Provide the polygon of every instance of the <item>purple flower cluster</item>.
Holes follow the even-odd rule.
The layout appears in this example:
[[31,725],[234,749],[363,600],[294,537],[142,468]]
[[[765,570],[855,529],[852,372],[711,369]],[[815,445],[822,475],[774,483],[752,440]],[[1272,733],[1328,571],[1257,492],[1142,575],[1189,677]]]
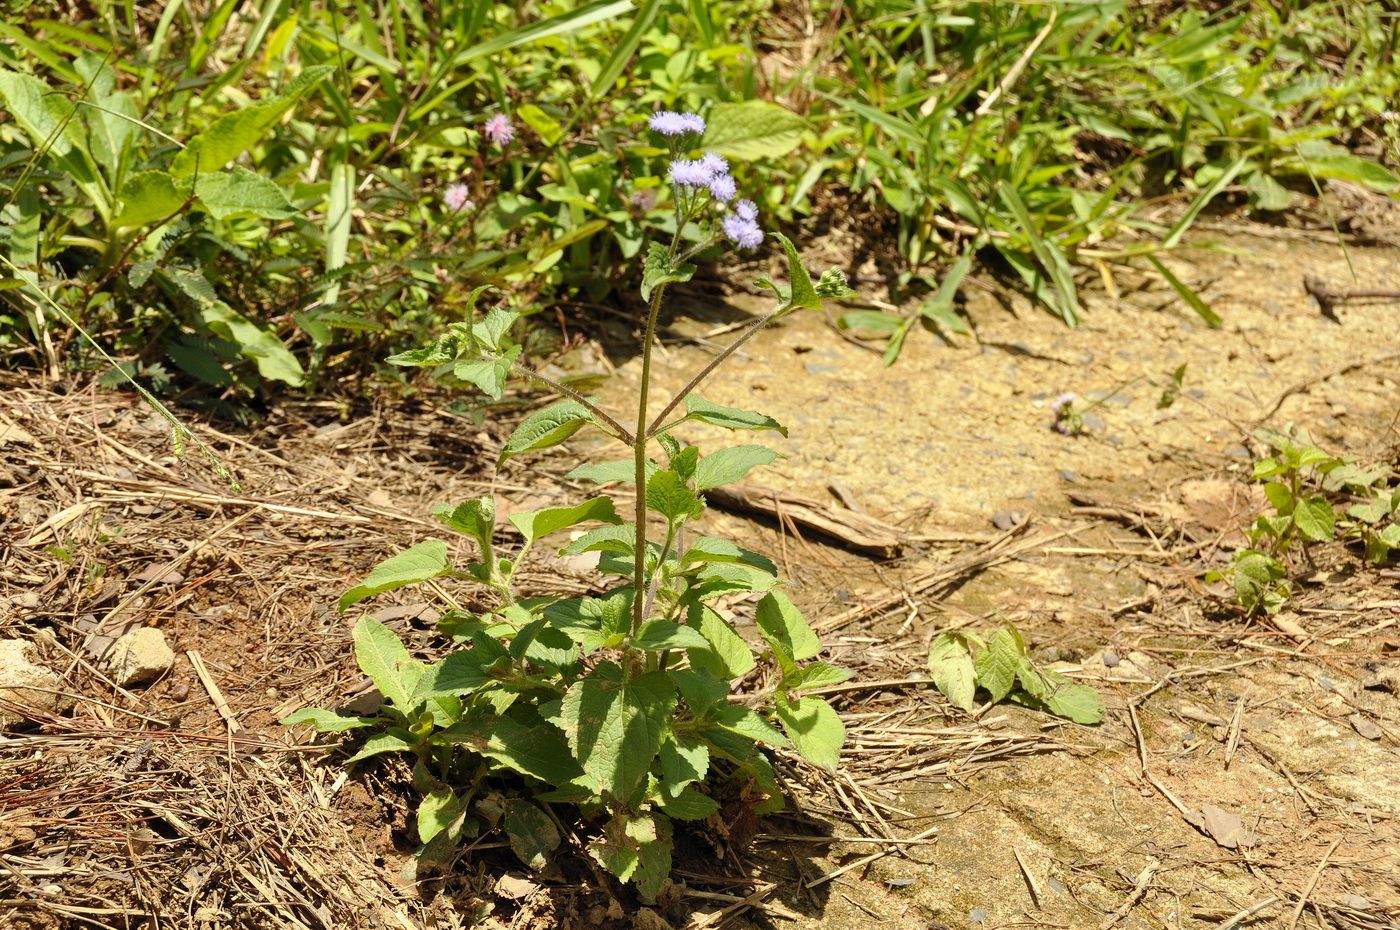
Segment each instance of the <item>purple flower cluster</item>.
[[708,152],[701,159],[676,159],[671,162],[668,174],[673,183],[682,187],[707,188],[713,198],[721,202],[727,202],[733,199],[737,192],[736,182],[730,174],[728,163],[724,158],[712,152]]
[[764,234],[757,221],[758,213],[757,205],[751,200],[741,199],[734,205],[733,212],[724,218],[721,225],[726,236],[740,249],[755,249],[764,241]]
[[489,118],[483,125],[483,132],[489,140],[499,146],[503,146],[511,142],[515,136],[515,130],[508,117],[503,114],[498,113]]
[[687,133],[704,134],[706,127],[705,121],[698,114],[680,113],[673,111],[660,111],[649,117],[649,125],[652,130],[664,136],[677,137]]

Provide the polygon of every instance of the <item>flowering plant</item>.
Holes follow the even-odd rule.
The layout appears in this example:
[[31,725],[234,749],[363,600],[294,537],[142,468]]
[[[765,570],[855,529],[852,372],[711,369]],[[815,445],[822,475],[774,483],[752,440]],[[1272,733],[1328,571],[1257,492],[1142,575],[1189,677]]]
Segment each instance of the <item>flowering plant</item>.
[[[444,540],[428,539],[380,564],[340,599],[341,609],[406,584],[426,582],[448,603],[439,625],[458,647],[431,665],[414,658],[386,626],[366,616],[354,627],[355,656],[386,700],[378,716],[349,716],[311,707],[282,721],[312,724],[324,733],[377,727],[350,762],[393,751],[410,754],[423,800],[417,816],[421,863],[445,865],[460,841],[500,825],[522,862],[541,870],[570,835],[612,874],[652,899],[669,878],[674,821],[706,821],[727,802],[760,813],[782,807],[783,798],[763,746],[793,749],[816,766],[835,768],[845,731],[835,709],[810,691],[848,679],[850,672],[817,660],[822,643],[780,588],[773,562],[734,543],[691,529],[706,507],[703,494],[779,457],[755,442],[702,452],[677,434],[683,424],[706,424],[734,431],[787,431],[768,415],[709,402],[693,392],[736,349],[774,318],[851,293],[836,268],[813,282],[788,238],[775,234],[788,261],[789,285],[762,280],[778,297],[774,310],[758,318],[652,417],[649,405],[652,348],[659,309],[669,285],[689,280],[696,269],[685,261],[724,238],[743,250],[757,248],[765,238],[754,203],[740,199],[726,160],[711,151],[690,159],[684,149],[706,131],[699,115],[667,112],[652,116],[649,127],[668,141],[677,224],[669,244],[652,242],[645,256],[640,290],[647,307],[634,429],[587,397],[527,366],[509,335],[518,315],[501,307],[452,327],[431,344],[390,358],[394,364],[445,369],[498,400],[512,371],[543,385],[562,398],[526,417],[503,446],[499,461],[560,444],[583,428],[596,429],[628,449],[628,459],[582,464],[571,476],[603,486],[632,483],[637,490],[630,522],[607,492],[575,504],[511,514],[515,553],[497,550],[496,505],[489,495],[438,508],[435,515],[448,528],[475,541],[478,558],[458,568]],[[514,576],[532,548],[545,538],[591,524],[559,551],[570,556],[597,553],[603,593],[595,597],[536,596],[518,590]],[[757,655],[714,601],[744,599],[763,642]],[[488,608],[465,610],[439,579],[473,582],[487,589]],[[740,680],[752,680],[753,693],[742,702],[730,696]],[[690,224],[701,227],[696,244],[682,248]]]

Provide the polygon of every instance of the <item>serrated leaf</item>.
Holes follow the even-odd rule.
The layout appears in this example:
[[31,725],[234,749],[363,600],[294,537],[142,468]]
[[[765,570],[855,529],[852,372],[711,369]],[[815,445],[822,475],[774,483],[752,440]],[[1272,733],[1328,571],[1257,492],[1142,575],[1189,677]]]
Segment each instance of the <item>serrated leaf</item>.
[[677,734],[668,734],[666,739],[662,742],[659,752],[659,759],[664,780],[673,785],[681,785],[693,781],[702,781],[708,772],[710,760],[709,749],[700,741],[692,736]]
[[464,814],[466,797],[457,795],[452,789],[445,787],[438,787],[423,796],[416,814],[418,836],[421,843],[429,843],[440,833],[452,826],[455,821]]
[[686,264],[677,265],[672,262],[669,251],[665,246],[657,242],[652,242],[649,246],[643,269],[643,278],[640,290],[643,301],[649,301],[657,288],[669,283],[687,282],[691,279],[696,269],[694,265]]
[[274,181],[235,164],[230,170],[199,174],[196,180],[195,189],[199,202],[210,215],[217,219],[224,219],[232,216],[249,215],[267,219],[285,219],[301,213],[291,203],[286,194]]
[[976,657],[974,664],[978,684],[990,693],[993,704],[1004,699],[1014,686],[1024,653],[1024,645],[1018,633],[1008,626],[1000,629],[990,638],[985,649]]
[[614,663],[603,663],[567,690],[561,708],[562,727],[574,756],[585,772],[615,799],[625,802],[633,795],[655,758],[677,702],[674,686],[664,672],[650,672],[628,680]]
[[593,414],[581,404],[573,400],[564,400],[549,405],[531,414],[517,427],[503,448],[497,463],[498,467],[511,457],[522,453],[551,447],[562,443],[584,426],[593,422]]
[[301,386],[305,380],[305,373],[296,357],[286,348],[274,332],[257,324],[233,310],[223,301],[213,300],[198,304],[196,311],[208,328],[221,338],[237,345],[240,354],[254,363],[262,377],[295,386]]
[[464,719],[435,735],[434,740],[463,745],[513,771],[533,777],[552,785],[565,785],[584,774],[571,756],[563,734],[555,726],[544,724],[528,727],[507,717],[483,715]]
[[491,495],[462,501],[455,506],[441,505],[434,508],[434,516],[447,527],[476,540],[484,558],[489,558],[493,548],[492,543],[496,513],[495,500]]
[[706,637],[693,628],[661,620],[653,620],[644,623],[630,644],[634,648],[646,651],[659,651],[694,648],[707,649],[710,645]]
[[633,881],[642,897],[647,900],[654,899],[669,874],[671,866],[671,825],[667,818],[653,813],[619,814],[608,821],[601,836],[590,844],[589,850],[607,870],[622,881]]
[[586,521],[597,521],[611,525],[621,524],[623,520],[616,514],[612,498],[599,496],[570,507],[558,507],[511,514],[510,521],[524,536],[527,543]]
[[668,786],[663,784],[658,792],[658,801],[662,809],[668,816],[678,820],[689,821],[700,821],[719,811],[720,806],[714,799],[702,793],[693,785],[679,786],[675,791],[668,791]]
[[845,736],[845,727],[836,711],[825,700],[812,696],[805,696],[792,700],[778,700],[775,710],[778,718],[791,741],[803,757],[829,771],[835,771]]
[[408,731],[401,728],[392,728],[384,733],[372,736],[361,746],[360,750],[346,760],[345,765],[350,766],[360,761],[379,755],[394,752],[413,751],[416,745]]
[[956,634],[945,632],[936,637],[931,644],[928,657],[928,667],[931,678],[939,690],[950,703],[962,710],[969,712],[973,709],[977,676],[971,654],[964,640]]
[[308,707],[294,712],[278,721],[283,726],[311,724],[317,732],[324,733],[340,732],[373,725],[378,722],[378,718],[342,715],[333,711],[320,708]]
[[764,101],[751,100],[737,103],[716,103],[708,114],[703,146],[728,158],[743,160],[781,157],[789,153],[800,144],[806,124],[802,117],[778,105]]
[[758,604],[755,617],[756,623],[768,642],[779,644],[790,658],[800,661],[814,657],[821,651],[821,641],[807,623],[799,610],[785,595],[771,590]]
[[693,420],[733,430],[774,430],[786,437],[788,433],[786,428],[770,417],[760,413],[728,407],[707,401],[695,394],[686,396],[687,419]]
[[645,497],[647,509],[662,514],[673,524],[700,516],[703,512],[703,504],[695,493],[676,472],[668,469],[657,472],[647,483]]
[[520,346],[511,346],[505,353],[495,357],[472,360],[460,360],[455,363],[452,370],[453,377],[474,386],[494,400],[501,400],[513,365],[523,350]]
[[551,855],[560,843],[560,836],[554,821],[537,805],[521,799],[512,799],[507,806],[504,825],[512,850],[525,865],[536,871],[543,871],[551,862]]
[[[606,462],[583,464],[570,471],[565,477],[576,479],[585,480],[600,484],[615,482],[633,483],[635,479],[635,463],[630,459]],[[659,469],[655,462],[647,461],[646,466],[646,474],[648,478],[656,473]]]
[[700,668],[699,667],[671,669],[667,673],[680,692],[693,716],[700,717],[705,715],[713,708],[726,704],[730,691],[730,685],[728,681]]
[[371,617],[363,617],[356,625],[353,632],[354,653],[361,670],[369,677],[386,700],[402,712],[407,712],[412,705],[411,698],[418,679],[418,673],[408,652],[395,634],[381,622]]
[[135,173],[127,177],[120,192],[120,204],[112,224],[117,227],[140,227],[156,221],[163,221],[173,216],[185,202],[188,194],[177,189],[173,179],[166,171],[150,170]]
[[718,677],[730,680],[738,679],[747,674],[757,663],[747,642],[717,613],[707,606],[696,604],[688,611],[687,624],[697,630],[708,642],[710,648],[688,650],[687,655],[692,665],[710,672]]
[[694,479],[697,490],[704,490],[740,481],[753,468],[769,464],[783,456],[763,445],[751,444],[716,450],[700,459],[695,468]]
[[428,666],[418,679],[412,698],[413,703],[418,703],[435,697],[466,696],[493,680],[488,671],[482,664],[481,657],[470,649],[463,649],[450,654],[438,662]]
[[371,596],[411,584],[438,577],[450,571],[446,543],[442,540],[428,539],[378,564],[362,582],[345,593],[339,601],[339,610],[343,612],[351,606]]
[[1082,724],[1090,725],[1100,723],[1107,709],[1100,695],[1091,687],[1077,683],[1053,670],[1038,668],[1027,659],[1023,659],[1021,667],[1018,672],[1018,679],[1024,691],[1054,714]]
[[1304,539],[1315,542],[1331,540],[1335,529],[1336,515],[1331,505],[1323,496],[1312,496],[1299,501],[1293,513],[1294,521]]
[[635,550],[635,524],[628,522],[615,525],[607,525],[590,530],[560,550],[562,555],[577,555],[592,551],[626,554],[631,555]]
[[802,667],[794,674],[784,679],[781,686],[786,689],[794,691],[811,690],[837,685],[849,680],[855,676],[855,671],[822,662],[815,662]]
[[779,748],[787,748],[791,743],[775,728],[751,709],[738,704],[729,704],[711,711],[707,718],[717,726],[729,732],[742,736],[751,741],[762,743]]

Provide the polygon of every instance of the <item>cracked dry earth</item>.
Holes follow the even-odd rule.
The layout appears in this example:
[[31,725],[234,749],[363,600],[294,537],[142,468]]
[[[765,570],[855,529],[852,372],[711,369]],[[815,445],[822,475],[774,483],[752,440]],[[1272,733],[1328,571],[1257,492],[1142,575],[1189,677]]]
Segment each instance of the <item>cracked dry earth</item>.
[[[936,826],[936,843],[904,847],[807,895],[779,893],[808,925],[826,927],[1394,927],[1400,916],[1400,637],[1400,572],[1361,568],[1354,554],[1321,554],[1293,603],[1273,623],[1242,618],[1200,577],[1226,560],[1262,501],[1248,480],[1256,426],[1296,427],[1333,451],[1394,465],[1400,442],[1400,302],[1343,305],[1340,324],[1325,319],[1303,288],[1304,275],[1349,283],[1347,260],[1334,242],[1242,236],[1179,255],[1173,266],[1226,320],[1209,331],[1158,282],[1116,280],[1121,297],[1091,296],[1077,331],[1020,302],[1007,309],[976,290],[967,309],[977,335],[946,344],[925,333],[887,370],[876,355],[836,338],[816,317],[798,317],[761,336],[705,392],[709,400],[761,409],[791,429],[766,484],[816,497],[835,478],[870,512],[902,527],[930,548],[878,573],[828,551],[787,541],[784,562],[808,611],[826,617],[918,579],[920,570],[958,530],[977,540],[1025,514],[1034,518],[1023,539],[1042,540],[941,597],[912,596],[865,628],[850,626],[828,639],[835,657],[874,681],[918,677],[928,640],[950,626],[992,630],[996,611],[1015,622],[1040,657],[1101,688],[1111,710],[1101,728],[1068,727],[1018,709],[992,708],[977,726],[1054,740],[1066,747],[986,764],[968,751],[910,781],[898,773],[900,756],[924,752],[947,708],[912,698],[908,685],[847,694],[853,780],[840,804],[829,789],[816,792],[837,835],[878,835],[914,836]],[[787,878],[814,879],[872,852],[866,843],[792,848]],[[1065,391],[1104,401],[1089,414],[1087,435],[1069,439],[1049,431],[1051,399]],[[1351,247],[1357,277],[1372,288],[1400,288],[1395,249]],[[668,386],[678,385],[705,357],[693,347],[675,347],[661,369]],[[1186,365],[1181,398],[1163,410],[1157,402],[1178,366]],[[674,330],[706,338],[714,322],[679,321]],[[785,870],[769,865],[765,877],[782,882]]]

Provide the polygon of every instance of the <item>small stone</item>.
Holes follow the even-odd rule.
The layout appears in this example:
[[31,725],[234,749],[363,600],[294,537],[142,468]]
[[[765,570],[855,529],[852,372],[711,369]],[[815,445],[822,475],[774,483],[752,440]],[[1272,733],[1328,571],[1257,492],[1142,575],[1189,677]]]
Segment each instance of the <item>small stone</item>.
[[[57,673],[39,663],[39,653],[34,644],[22,639],[0,640],[0,700],[27,708],[41,714],[56,715],[71,709],[74,703],[72,698],[58,692],[64,691],[63,682]],[[29,722],[26,716],[0,709],[0,731],[17,728]]]
[[1372,907],[1372,903],[1369,899],[1351,892],[1343,894],[1338,900],[1338,903],[1354,910],[1364,911],[1368,910]]
[[125,634],[115,642],[107,658],[107,666],[116,683],[122,687],[151,683],[168,671],[174,660],[174,652],[167,643],[164,633],[152,627],[142,627]]
[[1047,883],[1052,890],[1062,894],[1067,892],[1066,886],[1058,880],[1054,878],[1049,878]]
[[969,912],[968,917],[969,921],[976,923],[982,923],[987,919],[988,915],[987,910],[980,908],[974,908]]
[[1318,680],[1318,685],[1324,690],[1329,690],[1327,691],[1335,690],[1335,685],[1329,677],[1325,675],[1321,675]]
[[1116,667],[1121,664],[1121,659],[1116,652],[1107,649],[1103,654],[1102,659],[1103,665],[1110,668]]
[[1381,739],[1383,732],[1377,724],[1359,714],[1352,714],[1348,719],[1352,726],[1358,734],[1367,739],[1375,741]]
[[1064,481],[1070,483],[1075,483],[1079,480],[1077,473],[1067,468],[1061,468],[1058,473],[1060,478]]
[[1016,510],[1002,510],[995,513],[992,518],[993,525],[999,530],[1008,531],[1024,523],[1028,516],[1025,512]]

